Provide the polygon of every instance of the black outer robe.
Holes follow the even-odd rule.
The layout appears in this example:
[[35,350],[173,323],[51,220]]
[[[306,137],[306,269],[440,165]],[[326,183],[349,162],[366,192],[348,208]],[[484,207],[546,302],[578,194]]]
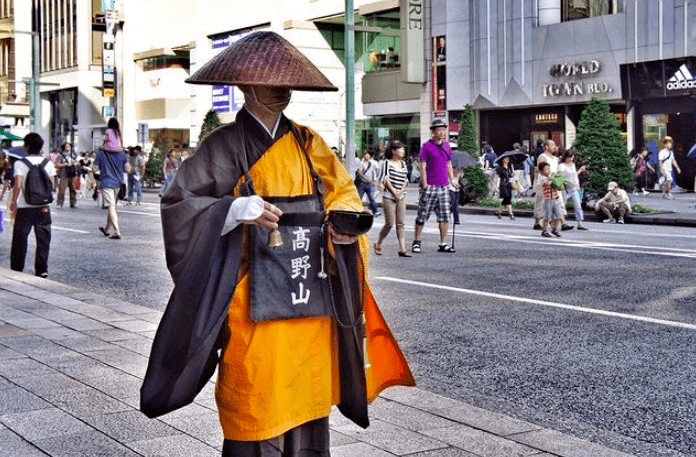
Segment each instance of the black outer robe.
[[[230,205],[234,199],[232,192],[238,180],[273,144],[291,129],[291,122],[283,115],[273,141],[244,108],[238,115],[235,122],[217,129],[203,141],[194,155],[183,163],[161,202],[161,211],[167,263],[175,285],[154,339],[148,366],[141,390],[140,410],[147,416],[153,418],[190,404],[216,370],[222,343],[219,338],[227,316],[228,306],[236,286],[242,243],[243,228],[241,224],[224,236],[220,236]],[[340,396],[339,411],[362,427],[368,427],[367,394],[362,348],[363,326],[349,328],[338,328],[339,350]],[[360,263],[357,244],[343,246],[335,244],[338,275],[332,277],[336,303],[342,322],[351,322],[362,313],[362,295],[350,292],[361,290],[358,279],[364,275]],[[244,152],[246,151],[247,164],[243,163]]]
[[[217,129],[202,142],[193,156],[183,162],[175,178],[161,201],[162,224],[165,244],[167,265],[175,285],[154,339],[146,375],[141,388],[140,410],[149,418],[157,417],[191,403],[213,374],[219,359],[220,342],[217,341],[226,318],[228,305],[235,289],[242,244],[243,228],[241,224],[224,236],[220,236],[233,198],[232,193],[235,185],[245,169],[252,166],[271,145],[289,131],[291,122],[283,115],[275,139],[271,139],[267,133],[243,108],[234,122]],[[247,168],[242,164],[245,149],[248,162]]]

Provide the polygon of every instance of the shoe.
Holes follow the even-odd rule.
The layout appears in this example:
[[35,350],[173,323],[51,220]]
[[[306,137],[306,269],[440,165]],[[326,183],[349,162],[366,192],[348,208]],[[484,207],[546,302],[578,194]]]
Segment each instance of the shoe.
[[121,239],[121,236],[119,234],[115,234],[111,236],[110,235],[110,239],[119,240]]
[[103,235],[108,237],[109,235],[109,234],[104,227],[101,226],[97,228],[103,233]]
[[500,213],[496,213],[498,219],[500,220],[502,217]]
[[534,230],[543,230],[542,226],[540,225],[542,224],[535,224],[533,227]]
[[76,204],[72,204],[71,203],[70,208],[74,208],[73,209],[77,207],[77,205]]
[[401,257],[412,257],[412,255],[410,253],[406,252],[398,252],[398,256]]
[[455,251],[456,253],[455,248],[447,244],[440,244],[438,248],[438,252],[454,253]]
[[375,213],[374,216],[375,217],[377,217],[382,216],[382,212],[379,211]]
[[565,231],[567,230],[571,230],[575,227],[573,226],[568,224],[564,224],[561,226],[561,230]]
[[460,222],[459,221],[455,221],[454,224],[455,225],[460,225]]
[[414,240],[412,244],[412,252],[415,253],[421,253],[421,242],[416,240]]
[[377,246],[376,242],[373,246],[374,247],[374,251],[376,255],[382,255],[382,249],[377,247]]
[[576,230],[581,230],[585,231],[589,230],[586,226],[578,224],[576,228],[578,229]]
[[624,224],[625,222],[624,223],[624,218],[622,217],[621,216],[618,220],[618,224]]
[[43,272],[37,275],[38,276],[45,279],[46,278],[48,277],[48,273],[47,272]]
[[674,198],[674,196],[670,193],[668,193],[666,198],[670,200],[673,200]]
[[557,237],[561,237],[561,236],[560,232],[556,229],[552,229],[551,233]]
[[543,230],[541,234],[542,237],[547,237],[549,238],[553,236],[547,232],[549,231],[544,230]]
[[608,218],[601,221],[604,223],[612,223],[614,222],[613,218]]
[[515,220],[515,216],[512,214],[509,215],[510,220]]
[[643,190],[643,196],[645,196],[649,195],[649,192],[647,190]]

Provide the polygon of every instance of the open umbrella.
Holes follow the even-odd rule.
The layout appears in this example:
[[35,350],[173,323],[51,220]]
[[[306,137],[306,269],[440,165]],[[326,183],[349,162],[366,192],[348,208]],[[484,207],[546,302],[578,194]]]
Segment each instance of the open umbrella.
[[496,164],[498,162],[505,157],[509,157],[512,161],[518,160],[519,161],[525,160],[528,156],[528,155],[518,150],[510,150],[512,151],[507,151],[500,156],[495,160]]
[[10,147],[12,148],[4,149],[3,148],[2,153],[9,156],[17,159],[21,159],[25,157],[25,155],[22,147]]
[[455,167],[463,168],[471,166],[478,164],[478,160],[466,151],[461,151],[457,150],[452,152],[452,166]]
[[693,160],[696,160],[696,144],[694,144],[689,151],[687,155],[687,157]]

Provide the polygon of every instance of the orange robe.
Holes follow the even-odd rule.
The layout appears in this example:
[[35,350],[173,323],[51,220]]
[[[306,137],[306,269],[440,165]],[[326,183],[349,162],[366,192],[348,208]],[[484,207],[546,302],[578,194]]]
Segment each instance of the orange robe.
[[[241,441],[256,441],[272,438],[306,422],[330,415],[331,406],[339,401],[337,337],[331,317],[323,317],[259,322],[251,322],[249,304],[249,261],[245,253],[240,266],[240,278],[230,303],[226,333],[226,341],[219,366],[216,397],[225,439]],[[309,167],[292,133],[288,133],[276,142],[248,171],[259,196],[298,196],[312,193],[314,189]],[[368,398],[371,402],[382,389],[395,384],[416,385],[404,357],[393,338],[367,286],[364,303],[368,337],[368,356],[371,367],[366,370]],[[362,204],[350,176],[335,155],[315,133],[306,128],[308,140],[306,145],[314,167],[327,190],[324,199],[325,209],[362,210]],[[361,257],[366,260],[368,256],[368,239],[364,236],[360,238]],[[246,234],[243,252],[248,253]]]

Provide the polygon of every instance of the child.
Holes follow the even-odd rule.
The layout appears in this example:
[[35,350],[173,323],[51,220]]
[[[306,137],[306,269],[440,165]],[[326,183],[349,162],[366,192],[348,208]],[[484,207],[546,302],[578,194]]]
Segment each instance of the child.
[[560,237],[561,220],[562,214],[558,198],[558,190],[553,187],[550,177],[550,165],[546,162],[539,163],[539,170],[541,177],[541,188],[543,192],[544,200],[544,218],[542,224],[542,231],[541,236],[546,237],[551,237],[547,229],[551,222],[553,235]]

